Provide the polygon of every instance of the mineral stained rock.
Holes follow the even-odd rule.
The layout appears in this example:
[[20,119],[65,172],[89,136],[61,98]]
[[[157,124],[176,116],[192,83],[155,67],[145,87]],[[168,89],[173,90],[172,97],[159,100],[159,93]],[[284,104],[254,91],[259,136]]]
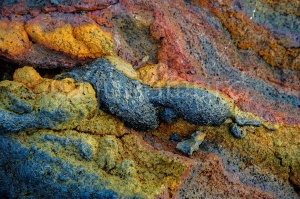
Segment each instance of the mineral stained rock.
[[189,171],[194,165],[193,161],[169,153],[156,150],[152,147],[143,141],[141,137],[135,133],[118,138],[112,135],[99,136],[86,134],[81,132],[70,130],[62,130],[58,131],[46,130],[38,130],[33,133],[23,132],[6,136],[1,135],[0,142],[0,148],[2,152],[0,155],[0,164],[1,168],[0,173],[1,178],[0,193],[0,197],[17,198],[24,195],[36,198],[44,197],[59,198],[152,198],[166,191],[168,197],[175,193],[184,179],[185,173]]
[[[69,15],[59,14],[53,15],[47,14],[45,15],[40,15],[33,19],[28,21],[25,26],[26,31],[31,39],[36,43],[49,48],[53,50],[63,52],[66,54],[83,59],[92,58],[97,58],[106,55],[114,55],[114,48],[111,36],[107,33],[103,32],[97,25],[94,21],[89,18],[81,17],[73,17],[71,19]],[[48,27],[47,24],[56,24],[51,27]]]
[[83,119],[92,113],[97,109],[97,101],[95,92],[90,84],[86,83],[75,83],[73,79],[64,79],[60,81],[43,78],[31,67],[24,67],[14,72],[14,81],[9,81],[7,80],[0,82],[0,94],[1,98],[0,109],[0,133],[15,132],[22,130],[38,128],[59,128],[59,125],[66,124],[72,122]]
[[24,28],[24,23],[19,21],[11,22],[3,20],[0,20],[0,28],[1,26],[0,33],[0,38],[1,36],[0,45],[0,50],[1,54],[6,53],[11,56],[15,56],[24,53],[31,45],[31,43],[27,34]]
[[[299,198],[300,176],[299,130],[300,120],[300,88],[299,1],[295,0],[163,0],[77,0],[73,1],[57,0],[22,1],[1,0],[0,5],[0,59],[6,62],[0,64],[1,72],[7,68],[6,63],[20,66],[28,65],[38,68],[72,68],[89,64],[103,55],[118,56],[122,59],[103,58],[112,71],[108,77],[120,78],[117,85],[110,81],[94,79],[91,72],[81,76],[88,77],[96,91],[90,99],[85,98],[80,90],[73,91],[79,94],[74,107],[66,100],[68,95],[58,84],[67,89],[72,85],[93,88],[87,83],[76,83],[69,78],[61,81],[44,79],[30,72],[31,79],[23,75],[18,81],[1,81],[1,121],[0,140],[0,193],[2,198],[30,197],[73,198],[133,198]],[[195,103],[189,84],[209,90],[215,96],[228,96],[240,112],[233,111],[233,117],[217,127],[198,126],[187,121],[193,121],[188,109],[203,108],[204,103]],[[180,139],[189,138],[192,133],[199,130],[207,134],[199,149],[187,159],[176,149],[176,142],[167,140],[175,133]],[[128,94],[135,96],[132,101],[117,102],[110,99],[112,95],[107,94],[105,100],[100,100],[96,82],[117,97],[125,93],[121,83],[129,90]],[[154,150],[135,133],[125,127],[131,125],[148,130],[158,126],[152,133],[139,132],[147,142],[161,151]],[[235,139],[230,132],[233,121],[248,135],[243,139]],[[52,82],[47,92],[35,93],[35,85],[37,81]],[[177,92],[183,95],[183,99],[190,99],[184,105],[177,107],[180,100]],[[5,71],[0,80],[11,79],[11,72]],[[97,110],[97,101],[104,107],[104,101],[108,107],[105,111]],[[106,77],[105,70],[96,72],[96,76]],[[271,131],[266,122],[276,126],[277,131]],[[115,114],[121,112],[118,119],[107,112]],[[169,93],[164,88],[177,88]],[[49,112],[40,112],[39,105]],[[132,121],[135,116],[141,116],[140,120]],[[176,90],[181,83],[185,89]],[[168,100],[162,97],[175,95]],[[42,98],[48,99],[47,103],[41,102]],[[145,115],[140,109],[146,107]],[[3,134],[6,130],[16,132]],[[79,72],[88,70],[75,68]],[[187,166],[193,163],[192,170]],[[135,114],[125,115],[128,111]],[[145,101],[144,105],[138,96]]]
[[[200,146],[200,150],[196,151],[190,157],[198,163],[191,172],[184,185],[174,196],[174,198],[250,198],[299,198],[299,195],[287,181],[277,174],[284,174],[283,170],[277,170],[282,167],[276,161],[273,155],[265,156],[260,156],[257,161],[255,160],[258,155],[255,150],[262,150],[267,153],[272,151],[267,148],[271,145],[266,145],[267,141],[267,136],[263,137],[259,136],[253,143],[247,139],[240,140],[243,144],[235,141],[236,139],[232,137],[228,131],[223,130],[227,128],[213,127],[210,130],[205,127],[200,130],[208,133]],[[154,136],[149,135],[149,133],[143,133],[143,138],[150,143],[162,150],[167,150],[177,154],[176,143]],[[261,169],[259,161],[263,164],[272,164],[272,166],[279,166],[272,171]],[[263,144],[258,141],[259,139],[263,139]],[[235,147],[229,147],[234,142]],[[249,136],[258,136],[253,133]],[[252,155],[247,154],[250,150]],[[218,135],[222,132],[221,136]],[[276,148],[270,147],[276,150]]]

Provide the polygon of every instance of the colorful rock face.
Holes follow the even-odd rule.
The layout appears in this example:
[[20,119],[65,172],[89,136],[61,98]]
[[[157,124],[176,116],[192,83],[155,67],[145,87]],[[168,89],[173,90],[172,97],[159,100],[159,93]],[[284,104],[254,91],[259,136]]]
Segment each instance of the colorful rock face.
[[[2,0],[0,4],[0,59],[5,60],[5,64],[1,63],[0,104],[0,198],[38,197],[65,198],[245,198],[299,198],[300,176],[300,150],[299,146],[300,124],[300,86],[299,0],[273,0],[210,0],[147,0],[77,0],[73,1],[53,0],[36,1]],[[26,65],[45,69],[60,68],[75,68],[64,72],[61,77],[68,76],[73,78],[55,80],[43,78],[32,68],[26,67],[17,71],[12,82],[12,68]],[[190,138],[195,131],[201,131],[206,134],[197,152],[199,144],[193,141],[186,152],[191,154],[188,158],[175,148],[178,142]],[[149,132],[136,133],[128,127]]]
[[[189,161],[184,158],[155,150],[141,139],[141,137],[135,134],[126,135],[121,138],[118,138],[112,135],[106,135],[102,137],[82,133],[77,131],[67,130],[56,131],[48,130],[39,130],[30,135],[27,131],[5,137],[1,135],[0,142],[0,149],[4,152],[0,154],[1,175],[0,196],[11,198],[19,197],[25,193],[29,196],[37,198],[41,197],[62,198],[132,198],[136,197],[141,198],[153,198],[166,190],[168,195],[173,194],[181,183],[182,177],[193,165],[193,161]],[[20,140],[20,136],[24,138]]]

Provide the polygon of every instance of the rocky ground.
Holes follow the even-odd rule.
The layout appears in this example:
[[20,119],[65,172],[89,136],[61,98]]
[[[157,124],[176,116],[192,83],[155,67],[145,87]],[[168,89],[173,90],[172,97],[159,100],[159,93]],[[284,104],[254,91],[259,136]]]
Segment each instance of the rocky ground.
[[[58,0],[24,1],[2,0],[0,4],[0,149],[0,197],[5,198],[235,198],[300,198],[300,1],[272,0],[243,1],[237,0],[188,1],[178,0],[152,1],[136,0],[84,0],[68,1]],[[177,143],[189,139],[191,155],[178,150]]]

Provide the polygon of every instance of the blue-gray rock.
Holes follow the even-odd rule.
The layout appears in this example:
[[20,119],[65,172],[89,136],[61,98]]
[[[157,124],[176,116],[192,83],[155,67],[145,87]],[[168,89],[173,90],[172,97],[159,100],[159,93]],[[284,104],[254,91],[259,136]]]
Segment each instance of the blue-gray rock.
[[235,123],[236,124],[233,124],[230,130],[232,134],[235,138],[241,139],[245,137],[246,137],[247,133],[246,135],[246,132],[241,130],[239,126]]
[[160,113],[160,118],[162,122],[167,123],[172,123],[177,121],[179,117],[178,116],[176,112],[169,108],[163,108],[163,109]]
[[60,158],[51,156],[51,155],[35,147],[36,146],[27,147],[15,141],[0,135],[0,168],[0,198],[51,198],[55,199],[64,198],[111,198],[119,198],[117,193],[115,191],[106,188],[106,182],[87,170],[70,162],[64,162]]
[[205,137],[206,134],[200,131],[196,131],[196,132],[192,134],[191,138],[180,142],[177,144],[176,148],[181,151],[185,154],[191,156],[193,152],[199,150],[199,146],[203,141]]
[[103,57],[84,67],[75,68],[65,72],[56,78],[58,79],[68,77],[75,79],[75,81],[86,81],[92,84],[97,93],[98,103],[100,108],[118,117],[128,126],[136,130],[151,131],[158,126],[158,107],[166,109],[167,113],[163,113],[162,118],[169,122],[176,120],[175,115],[181,117],[185,120],[193,124],[202,125],[211,125],[215,126],[222,124],[230,115],[230,110],[226,100],[220,96],[213,93],[205,89],[181,87],[179,88],[152,88],[135,79],[130,78],[116,68],[107,58]]
[[190,123],[198,125],[206,125],[217,126],[222,124],[226,119],[230,117],[230,110],[228,106],[227,101],[221,97],[216,95],[209,91],[204,89],[192,88],[178,87],[180,88],[169,88],[153,89],[150,96],[150,101],[157,106],[167,107],[173,110],[177,115]]
[[261,121],[260,121],[257,119],[250,119],[237,116],[235,116],[234,121],[236,123],[240,126],[253,126],[260,127],[262,125]]
[[121,71],[117,70],[115,66],[111,64],[109,60],[105,58],[101,58],[84,67],[76,68],[62,74],[57,78],[70,77],[78,81],[88,82],[92,84],[97,93],[98,103],[100,108],[116,116],[128,126],[141,131],[150,131],[158,127],[158,121],[157,117],[158,113],[158,109],[150,102],[148,96],[150,91],[149,87],[142,84],[138,81],[130,78],[123,74]]

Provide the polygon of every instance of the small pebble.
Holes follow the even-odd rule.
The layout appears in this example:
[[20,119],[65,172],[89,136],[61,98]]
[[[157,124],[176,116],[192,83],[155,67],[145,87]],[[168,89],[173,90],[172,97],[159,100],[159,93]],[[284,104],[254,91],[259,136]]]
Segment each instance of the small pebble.
[[231,128],[230,130],[232,134],[235,138],[241,139],[245,137],[246,137],[247,133],[246,135],[246,132],[241,130],[239,126],[235,123]]
[[203,141],[206,135],[206,134],[200,131],[197,131],[193,134],[192,134],[191,138],[180,142],[177,144],[176,148],[181,151],[187,155],[191,156],[193,152],[199,150],[199,146]]

